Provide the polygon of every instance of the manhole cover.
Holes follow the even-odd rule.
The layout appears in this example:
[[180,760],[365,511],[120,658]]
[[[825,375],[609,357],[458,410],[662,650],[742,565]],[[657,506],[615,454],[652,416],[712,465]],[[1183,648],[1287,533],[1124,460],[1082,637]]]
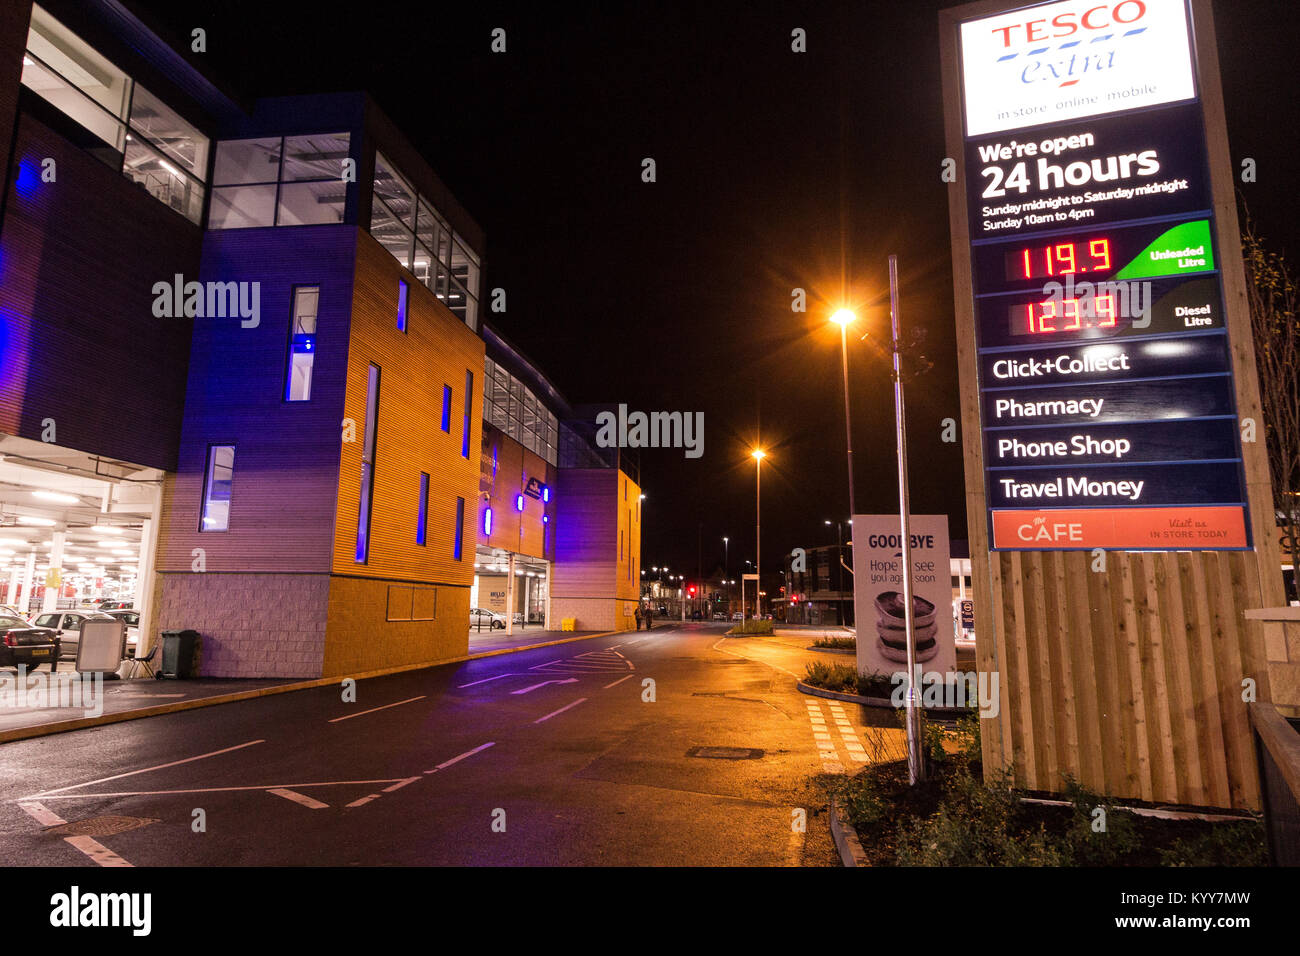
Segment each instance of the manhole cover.
[[743,760],[758,759],[764,756],[764,751],[760,749],[728,747],[694,747],[687,751],[687,756],[710,759],[733,760]]
[[145,826],[159,821],[158,819],[116,815],[102,815],[53,827],[44,832],[65,836],[110,836]]

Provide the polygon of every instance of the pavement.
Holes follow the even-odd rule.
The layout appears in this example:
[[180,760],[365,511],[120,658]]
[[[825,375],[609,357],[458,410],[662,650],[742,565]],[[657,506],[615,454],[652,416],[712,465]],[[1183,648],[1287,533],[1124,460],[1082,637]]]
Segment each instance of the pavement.
[[[108,680],[93,684],[89,681],[66,682],[41,698],[34,693],[38,683],[29,679],[30,688],[19,701],[6,685],[0,695],[0,743],[120,721],[150,717],[183,709],[235,702],[257,696],[337,683],[336,679],[249,679],[205,678],[162,681],[146,676]],[[606,632],[588,631],[572,632],[521,629],[508,637],[499,629],[494,636],[472,632],[468,655],[455,661],[583,640]],[[59,661],[58,672],[65,679],[77,674],[72,661]],[[16,670],[1,669],[0,682],[16,681]],[[41,665],[36,676],[45,677],[50,671]],[[410,670],[418,668],[406,667],[389,670]]]
[[16,865],[622,865],[839,866],[827,816],[828,782],[886,754],[883,748],[898,731],[869,709],[806,697],[794,685],[813,652],[783,640],[723,637],[726,626],[695,623],[613,635],[358,680],[354,702],[335,684],[10,743],[0,747],[0,857]]

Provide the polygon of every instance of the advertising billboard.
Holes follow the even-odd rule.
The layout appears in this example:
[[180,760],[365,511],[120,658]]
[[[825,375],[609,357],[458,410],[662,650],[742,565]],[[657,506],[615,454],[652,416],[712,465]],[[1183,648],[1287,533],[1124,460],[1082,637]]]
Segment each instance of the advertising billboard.
[[993,550],[1092,550],[1245,549],[1251,547],[1247,498],[1201,105],[1198,101],[1186,0],[1063,1],[963,21],[960,27],[967,203],[987,521]]
[[[854,582],[857,636],[857,665],[860,673],[889,675],[907,672],[906,626],[900,518],[896,515],[855,515],[853,521]],[[916,641],[916,662],[923,673],[947,673],[956,669],[948,520],[945,515],[913,515],[909,517],[912,551],[913,623]]]

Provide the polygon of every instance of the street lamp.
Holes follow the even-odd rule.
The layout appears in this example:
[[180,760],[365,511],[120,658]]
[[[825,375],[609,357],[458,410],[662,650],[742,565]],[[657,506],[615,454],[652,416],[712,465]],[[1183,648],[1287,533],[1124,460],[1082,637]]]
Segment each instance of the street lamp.
[[756,555],[755,566],[756,588],[756,617],[761,616],[761,605],[759,591],[761,584],[761,464],[766,453],[760,448],[755,450],[751,453],[756,462]]
[[729,573],[729,537],[724,536],[722,540],[724,541],[724,574]]

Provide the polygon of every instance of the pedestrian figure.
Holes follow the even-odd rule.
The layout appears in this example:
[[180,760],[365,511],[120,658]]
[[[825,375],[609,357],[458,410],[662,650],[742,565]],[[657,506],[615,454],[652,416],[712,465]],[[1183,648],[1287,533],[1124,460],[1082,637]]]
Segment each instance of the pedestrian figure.
[[641,629],[642,613],[639,603],[634,612],[636,627],[637,632]]
[[645,630],[650,631],[652,624],[652,610],[648,607],[644,609],[643,615],[645,623]]

